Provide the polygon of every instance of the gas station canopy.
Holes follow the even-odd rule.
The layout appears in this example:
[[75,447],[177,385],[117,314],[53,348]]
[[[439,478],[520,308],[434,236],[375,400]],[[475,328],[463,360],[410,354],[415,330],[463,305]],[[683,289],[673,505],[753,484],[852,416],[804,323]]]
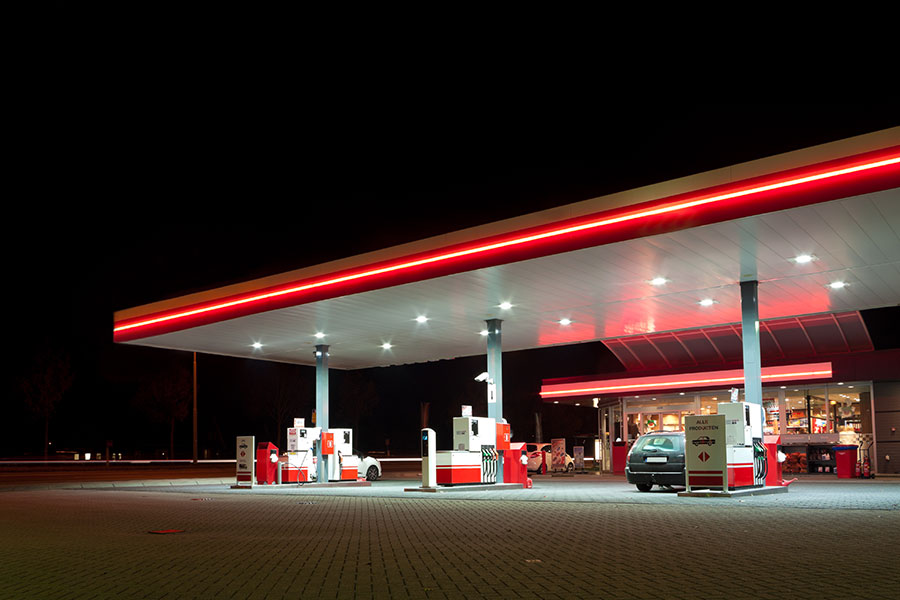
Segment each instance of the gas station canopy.
[[622,339],[644,338],[690,329],[728,327],[741,321],[739,281],[759,281],[759,319],[807,322],[816,314],[852,332],[855,311],[900,304],[900,127],[589,200],[291,272],[120,311],[114,316],[114,340],[123,343],[308,365],[315,364],[314,346],[328,344],[333,368],[351,369],[412,363],[483,354],[485,319],[503,319],[503,351],[604,340],[625,357]]

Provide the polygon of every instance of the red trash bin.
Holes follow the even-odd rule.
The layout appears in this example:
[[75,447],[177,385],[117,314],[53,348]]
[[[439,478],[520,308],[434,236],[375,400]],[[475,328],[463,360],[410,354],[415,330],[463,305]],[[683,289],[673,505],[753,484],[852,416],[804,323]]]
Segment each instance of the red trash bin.
[[527,478],[527,463],[523,463],[520,458],[524,455],[527,456],[525,443],[517,442],[511,442],[509,450],[503,450],[504,458],[503,473],[504,483],[520,483],[525,486]]
[[[277,475],[279,466],[278,461],[278,448],[270,442],[261,442],[257,444],[256,461],[257,484],[261,485],[277,483]],[[274,460],[271,459],[274,455]]]
[[836,468],[838,478],[852,478],[854,477],[857,460],[857,452],[858,446],[851,445],[845,446],[834,446],[833,449],[835,454]]
[[614,474],[624,474],[625,470],[628,449],[625,441],[615,441],[612,445],[612,470]]

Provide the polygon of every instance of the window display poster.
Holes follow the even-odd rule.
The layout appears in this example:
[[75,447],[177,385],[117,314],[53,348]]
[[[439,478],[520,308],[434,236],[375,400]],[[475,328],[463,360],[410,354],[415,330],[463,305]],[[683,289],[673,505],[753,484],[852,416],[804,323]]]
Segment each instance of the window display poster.
[[574,446],[573,449],[573,453],[574,469],[580,471],[584,470],[584,446]]
[[565,460],[566,453],[565,450],[565,438],[557,438],[551,440],[551,467],[554,471],[559,470],[565,470],[566,465]]

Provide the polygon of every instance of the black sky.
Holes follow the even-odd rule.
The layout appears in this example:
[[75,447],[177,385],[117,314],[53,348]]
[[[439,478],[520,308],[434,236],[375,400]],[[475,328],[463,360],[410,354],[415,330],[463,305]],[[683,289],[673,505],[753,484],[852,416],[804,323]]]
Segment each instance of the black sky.
[[[91,446],[108,439],[141,438],[131,446],[155,447],[159,431],[144,423],[145,436],[123,433],[136,419],[128,404],[140,377],[164,363],[184,361],[181,355],[111,344],[112,313],[116,310],[250,278],[276,273],[638,186],[898,125],[897,104],[683,104],[672,98],[584,103],[557,96],[551,102],[503,88],[486,89],[454,72],[446,76],[404,63],[338,59],[331,63],[301,52],[277,59],[247,47],[239,36],[175,53],[166,27],[129,39],[130,28],[110,25],[135,22],[137,11],[98,15],[61,2],[51,12],[47,33],[17,89],[14,177],[4,242],[8,281],[15,293],[6,295],[8,331],[17,348],[3,385],[7,412],[24,424],[0,455],[34,449],[34,421],[19,407],[17,381],[39,348],[59,344],[75,357],[77,382],[57,413],[56,431],[67,430],[65,444]],[[266,377],[264,367],[208,357],[208,365],[228,374],[227,380],[206,384],[205,435],[227,441],[234,432],[231,418],[210,419],[210,413],[233,413],[234,391]],[[573,359],[585,370],[597,365],[595,356]],[[368,442],[381,444],[382,430]]]

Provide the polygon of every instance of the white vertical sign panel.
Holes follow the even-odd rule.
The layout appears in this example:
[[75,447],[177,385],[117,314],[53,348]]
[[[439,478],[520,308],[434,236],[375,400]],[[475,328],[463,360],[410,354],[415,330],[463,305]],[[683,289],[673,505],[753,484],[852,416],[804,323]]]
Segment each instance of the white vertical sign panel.
[[243,486],[252,487],[255,476],[255,436],[238,436],[236,447],[236,480],[238,486]]
[[687,490],[694,488],[708,488],[713,487],[727,489],[726,415],[715,415],[693,415],[685,416],[685,457]]

